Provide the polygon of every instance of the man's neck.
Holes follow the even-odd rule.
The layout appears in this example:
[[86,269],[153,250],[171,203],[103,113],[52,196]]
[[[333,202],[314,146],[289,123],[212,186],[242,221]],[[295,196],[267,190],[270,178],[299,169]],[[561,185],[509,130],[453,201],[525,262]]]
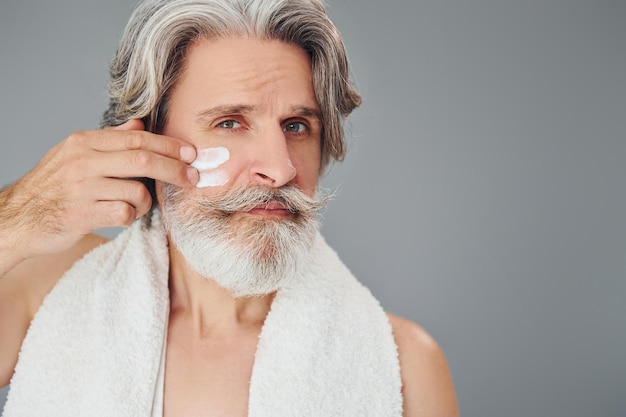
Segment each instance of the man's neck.
[[260,331],[266,317],[270,309],[275,294],[253,297],[235,298],[230,291],[220,286],[214,281],[201,276],[188,265],[180,252],[170,242],[170,264],[169,279],[170,301],[170,320],[177,319],[185,320],[188,324],[189,328],[198,339],[228,336],[242,330]]

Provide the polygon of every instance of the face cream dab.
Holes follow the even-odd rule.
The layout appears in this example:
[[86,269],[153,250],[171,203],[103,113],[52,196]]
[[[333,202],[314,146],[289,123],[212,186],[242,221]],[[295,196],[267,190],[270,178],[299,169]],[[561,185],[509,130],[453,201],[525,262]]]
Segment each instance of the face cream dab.
[[198,150],[197,157],[191,166],[196,168],[199,172],[199,180],[196,186],[198,188],[224,186],[230,179],[228,174],[225,169],[219,167],[230,159],[230,153],[228,149],[224,147],[217,147],[215,148],[207,148]]

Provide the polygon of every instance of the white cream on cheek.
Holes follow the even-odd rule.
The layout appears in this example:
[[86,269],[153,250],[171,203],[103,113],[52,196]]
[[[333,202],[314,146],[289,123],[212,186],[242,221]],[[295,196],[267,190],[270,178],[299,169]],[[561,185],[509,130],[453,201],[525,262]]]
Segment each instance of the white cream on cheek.
[[199,171],[199,180],[195,187],[200,188],[221,186],[226,184],[231,179],[224,168],[218,168],[224,163],[230,159],[230,153],[228,149],[224,147],[217,147],[215,148],[211,148],[199,149],[197,152],[197,157],[191,165]]

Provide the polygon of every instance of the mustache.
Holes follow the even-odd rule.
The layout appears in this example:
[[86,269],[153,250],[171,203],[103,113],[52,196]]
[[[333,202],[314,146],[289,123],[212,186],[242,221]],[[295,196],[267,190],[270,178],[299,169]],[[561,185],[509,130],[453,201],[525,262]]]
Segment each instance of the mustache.
[[[314,217],[324,208],[335,195],[334,190],[319,188],[314,196],[309,196],[296,187],[287,185],[279,188],[271,188],[259,186],[250,186],[232,189],[217,197],[195,196],[192,201],[204,209],[217,211],[226,216],[239,212],[244,212],[273,203],[278,203],[282,205],[294,215],[302,217]],[[167,194],[172,193],[175,199],[183,190],[170,184],[165,184]]]

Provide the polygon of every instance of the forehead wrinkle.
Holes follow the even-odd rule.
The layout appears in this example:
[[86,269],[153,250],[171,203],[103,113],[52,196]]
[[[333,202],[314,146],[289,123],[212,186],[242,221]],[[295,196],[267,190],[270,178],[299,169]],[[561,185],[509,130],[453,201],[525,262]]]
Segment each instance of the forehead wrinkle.
[[300,63],[284,60],[279,57],[246,57],[240,62],[234,63],[223,68],[218,77],[233,81],[242,86],[247,90],[259,90],[265,87],[280,83],[286,80],[292,80],[295,73],[297,78],[304,71],[310,71],[310,68],[303,68]]
[[[309,85],[304,87],[301,82],[304,72],[310,72],[309,67],[298,62],[293,62],[289,59],[280,60],[239,55],[241,60],[234,62],[228,59],[220,61],[221,65],[207,65],[202,60],[200,65],[190,65],[187,69],[189,75],[194,74],[194,79],[207,80],[206,89],[216,89],[213,103],[206,103],[208,107],[199,109],[193,116],[196,122],[203,123],[220,116],[235,115],[247,115],[263,113],[268,113],[278,115],[282,113],[281,117],[298,116],[312,119],[321,120],[321,113],[313,89],[311,75],[306,73]],[[285,103],[282,91],[291,91]],[[206,73],[213,71],[208,81]],[[295,87],[301,89],[293,95]]]
[[283,68],[265,68],[260,74],[258,69],[250,69],[245,73],[241,73],[236,82],[246,91],[253,93],[257,92],[266,95],[272,96],[277,94],[276,87],[285,82],[291,79],[291,74]]
[[[235,61],[225,60],[220,61],[221,67],[218,68],[218,73],[213,75],[219,77],[223,77],[227,79],[241,83],[257,82],[261,84],[274,81],[281,78],[286,69],[284,68],[285,62],[280,60],[273,56],[246,56],[239,54],[240,59]],[[261,67],[263,72],[258,72]]]

